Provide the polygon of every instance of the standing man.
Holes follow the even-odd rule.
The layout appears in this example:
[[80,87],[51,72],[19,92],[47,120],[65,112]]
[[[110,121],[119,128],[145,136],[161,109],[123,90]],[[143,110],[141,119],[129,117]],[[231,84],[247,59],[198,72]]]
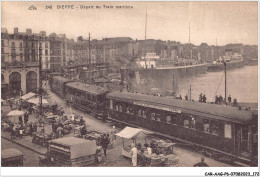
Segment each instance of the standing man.
[[188,95],[186,93],[185,100],[188,100]]
[[196,163],[194,166],[195,167],[209,167],[208,164],[207,165],[204,161],[204,157],[201,157],[201,162]]
[[136,148],[134,143],[130,146],[132,147],[131,151],[132,159],[132,163],[134,167],[137,166],[137,156],[138,152],[137,148]]
[[109,143],[108,136],[105,134],[103,134],[101,140],[101,145],[103,149],[105,157],[106,157],[106,150]]
[[232,100],[232,99],[230,95],[229,94],[228,101],[230,105]]

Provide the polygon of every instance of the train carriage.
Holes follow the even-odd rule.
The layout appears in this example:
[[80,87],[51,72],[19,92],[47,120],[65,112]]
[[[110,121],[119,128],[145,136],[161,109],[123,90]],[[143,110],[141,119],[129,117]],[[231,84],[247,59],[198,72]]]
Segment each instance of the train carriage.
[[105,88],[99,87],[100,86],[91,85],[80,82],[68,82],[65,87],[66,95],[65,97],[69,103],[73,104],[75,106],[80,109],[91,113],[95,116],[103,118],[104,115],[106,115],[106,107],[105,103],[106,97],[105,97],[108,92],[109,91]]
[[249,162],[253,160],[257,159],[257,111],[241,110],[234,107],[188,101],[148,95],[125,92],[112,92],[107,95],[107,102],[108,118],[125,124],[144,128],[151,130],[160,134],[172,137],[178,140],[190,143],[218,152],[229,155],[232,157]]
[[69,82],[72,82],[68,79],[60,76],[56,76],[52,77],[50,85],[51,86],[51,90],[60,96],[64,98],[66,94],[65,89],[65,84]]

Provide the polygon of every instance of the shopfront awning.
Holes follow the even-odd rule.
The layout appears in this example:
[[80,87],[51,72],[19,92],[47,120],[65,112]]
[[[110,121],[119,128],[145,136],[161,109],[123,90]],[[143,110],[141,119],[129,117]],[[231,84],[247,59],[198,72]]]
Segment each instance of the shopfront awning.
[[142,129],[129,127],[125,127],[123,130],[116,134],[116,136],[117,136],[127,139],[134,139],[138,138],[145,137],[148,135],[154,134],[153,133]]

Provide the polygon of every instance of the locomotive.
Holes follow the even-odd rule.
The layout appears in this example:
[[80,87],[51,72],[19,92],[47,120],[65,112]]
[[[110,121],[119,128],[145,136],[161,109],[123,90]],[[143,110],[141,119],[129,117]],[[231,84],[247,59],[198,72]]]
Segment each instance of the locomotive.
[[257,164],[258,156],[258,114],[257,110],[243,110],[236,107],[227,106],[190,101],[150,95],[136,93],[115,91],[110,92],[105,88],[68,80],[59,76],[52,77],[51,85],[52,91],[56,93],[81,110],[89,112],[96,117],[100,117],[124,124],[136,127],[140,127],[154,132],[159,135],[197,146],[230,157],[234,160],[241,160],[253,164]]

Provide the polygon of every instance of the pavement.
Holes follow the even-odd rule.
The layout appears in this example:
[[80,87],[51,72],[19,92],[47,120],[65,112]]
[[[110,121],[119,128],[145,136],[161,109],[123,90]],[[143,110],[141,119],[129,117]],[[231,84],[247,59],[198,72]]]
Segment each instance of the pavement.
[[[64,108],[67,115],[71,115],[73,112],[82,116],[86,123],[88,131],[109,132],[112,130],[112,122],[105,122],[83,112],[69,107],[62,98],[53,93],[49,90],[47,90],[49,97],[46,99],[51,103],[56,103]],[[121,155],[121,151],[123,146],[123,142],[121,138],[117,138],[113,143],[113,147],[107,150],[107,156],[104,163],[99,164],[98,166],[107,167],[127,167],[131,166],[131,159],[126,158]],[[15,144],[14,146],[19,145],[23,148],[29,150],[33,151],[34,153],[39,155],[43,155],[47,152],[47,148],[42,146],[38,144],[32,143],[32,136],[25,136],[21,139],[15,139],[11,140],[10,132],[2,132],[2,139],[6,140]],[[201,155],[190,151],[175,147],[174,148],[174,152],[179,158],[180,166],[187,167],[191,167],[196,163],[200,161]],[[231,166],[205,157],[205,161],[209,166],[214,167],[224,167]],[[3,114],[7,114],[10,110],[10,106],[2,106]],[[32,114],[29,118],[29,123],[30,121],[34,122],[37,121],[36,115]],[[51,125],[45,124],[45,133],[51,132]],[[75,135],[73,129],[70,134],[65,136],[71,136]],[[5,149],[6,147],[2,140],[2,149]],[[132,142],[127,142],[130,144]],[[30,166],[32,165],[27,165]]]

